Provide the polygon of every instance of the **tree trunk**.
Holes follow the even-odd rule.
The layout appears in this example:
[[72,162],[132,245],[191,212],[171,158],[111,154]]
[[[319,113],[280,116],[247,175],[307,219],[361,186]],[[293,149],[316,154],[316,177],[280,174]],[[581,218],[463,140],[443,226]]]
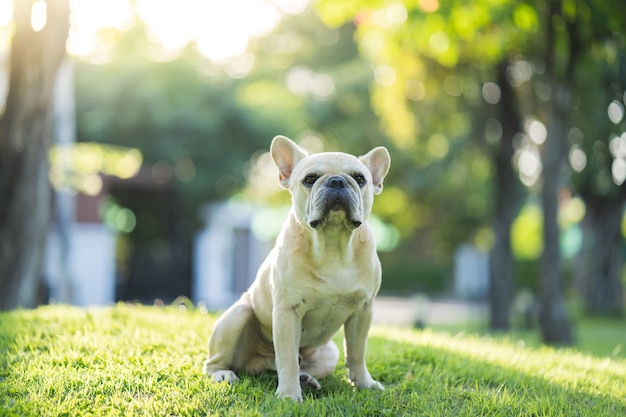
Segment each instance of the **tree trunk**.
[[623,240],[621,230],[624,203],[622,197],[615,199],[597,197],[588,205],[587,216],[593,237],[593,245],[591,261],[591,270],[588,277],[585,298],[585,306],[588,313],[593,315],[622,316],[624,312],[623,288],[621,280]]
[[69,0],[55,0],[47,2],[47,21],[43,29],[37,32],[30,25],[32,1],[21,0],[14,2],[14,15],[15,31],[11,46],[9,88],[4,113],[0,119],[0,309],[35,306],[41,281],[41,267],[45,246],[50,208],[50,188],[48,178],[48,151],[52,141],[51,108],[56,72],[65,52],[65,44],[69,27]]
[[498,77],[497,82],[501,89],[501,100],[498,106],[498,118],[503,128],[502,137],[498,148],[492,155],[495,168],[495,184],[494,197],[495,201],[494,224],[494,245],[490,255],[490,289],[489,294],[490,328],[494,330],[508,330],[510,326],[510,316],[513,293],[513,261],[510,234],[512,224],[519,210],[521,193],[520,184],[512,164],[514,152],[513,141],[515,134],[521,131],[521,123],[515,93],[506,78],[506,71],[509,64],[506,59],[498,65]]
[[562,0],[549,0],[547,4],[548,8],[545,18],[546,26],[546,76],[552,88],[552,95],[546,109],[546,115],[548,135],[543,147],[542,156],[542,180],[541,199],[543,210],[543,231],[544,249],[540,263],[539,321],[543,342],[548,344],[571,345],[574,341],[572,327],[568,317],[564,296],[564,283],[559,241],[560,233],[558,223],[558,196],[560,189],[560,179],[563,174],[563,163],[568,151],[568,127],[571,93],[569,89],[572,84],[573,65],[576,59],[578,46],[573,35],[575,31],[574,25],[568,25],[569,49],[564,61],[560,60],[557,51],[558,37],[560,33],[555,26],[556,18],[560,18],[562,11]]
[[564,299],[564,281],[562,271],[562,260],[560,252],[559,239],[560,232],[557,219],[558,211],[558,199],[560,178],[562,174],[563,162],[567,152],[567,138],[566,109],[569,102],[569,92],[564,86],[554,83],[549,115],[548,136],[544,146],[542,158],[543,168],[541,197],[544,219],[543,229],[544,251],[541,258],[540,275],[539,319],[543,343],[571,345],[573,341],[572,329],[570,324]]

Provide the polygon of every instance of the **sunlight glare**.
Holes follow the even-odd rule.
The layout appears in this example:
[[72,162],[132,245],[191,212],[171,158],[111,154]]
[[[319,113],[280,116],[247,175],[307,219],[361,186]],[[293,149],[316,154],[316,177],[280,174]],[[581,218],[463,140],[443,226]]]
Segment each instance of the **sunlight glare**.
[[0,0],[0,26],[5,26],[9,24],[12,20],[13,16],[13,4],[12,0]]
[[622,158],[622,159],[626,158],[626,131],[620,136],[612,135],[611,139],[609,143],[609,148],[612,154],[616,158]]
[[428,44],[432,50],[436,55],[445,53],[448,49],[450,45],[450,39],[448,35],[443,32],[439,31],[433,33],[428,40]]
[[609,119],[615,124],[617,124],[623,119],[625,111],[624,105],[620,102],[614,99],[609,105],[607,111]]
[[42,31],[47,22],[47,3],[43,0],[37,0],[32,6],[31,13],[31,17],[30,21],[32,29],[36,32]]
[[626,160],[618,158],[613,160],[611,168],[613,180],[616,185],[619,186],[623,184],[626,179]]
[[496,104],[500,102],[501,96],[501,90],[497,83],[491,82],[487,82],[483,84],[482,91],[483,97],[487,103],[492,104]]
[[525,126],[527,132],[532,141],[537,144],[540,145],[544,143],[547,137],[547,129],[545,125],[539,121],[534,119],[530,119],[526,121]]
[[519,178],[523,184],[529,187],[536,183],[542,171],[542,164],[537,150],[532,147],[528,147],[520,149],[516,153],[516,158],[519,171]]
[[286,82],[288,89],[293,93],[297,95],[304,96],[310,94],[316,99],[321,101],[333,98],[335,93],[335,85],[331,76],[324,73],[316,73],[304,66],[296,66],[287,72]]
[[302,96],[306,95],[309,91],[309,87],[312,81],[314,75],[312,71],[308,68],[303,66],[296,66],[288,71],[286,78],[286,83],[289,90],[294,94]]
[[250,38],[267,34],[274,28],[280,19],[280,15],[275,7],[262,0],[233,0],[225,2],[194,0],[181,0],[177,2],[170,0],[139,0],[137,10],[141,20],[145,22],[154,38],[167,49],[179,49],[194,40],[200,53],[215,61],[224,61],[242,54],[246,51]]
[[182,48],[190,41],[192,36],[190,24],[185,24],[188,18],[185,14],[190,8],[192,2],[189,0],[181,0],[177,4],[171,1],[165,0],[139,0],[137,3],[137,13],[140,19],[147,25],[147,29],[150,35],[166,49],[171,50]]
[[245,77],[250,71],[253,67],[255,62],[255,55],[249,52],[245,52],[245,53],[230,59],[226,62],[224,69],[230,78],[237,79]]
[[81,56],[87,55],[93,52],[97,43],[97,36],[95,31],[82,29],[79,27],[70,27],[69,32],[67,46],[68,53]]
[[[281,12],[296,14],[305,11],[309,4],[309,0],[230,0],[226,2],[199,0],[138,0],[134,3],[127,0],[71,0],[71,19],[72,25],[68,42],[68,52],[77,55],[86,55],[95,53],[98,49],[98,31],[107,28],[126,30],[133,22],[133,13],[144,24],[151,39],[160,44],[165,51],[176,51],[193,42],[201,54],[214,61],[226,62],[245,53],[251,38],[266,35],[275,28],[281,18]],[[0,0],[0,11],[10,7],[10,0]]]
[[284,12],[293,15],[297,15],[305,12],[309,5],[310,1],[308,0],[269,0],[270,2]]
[[571,148],[569,152],[569,161],[572,168],[575,172],[580,173],[586,166],[587,162],[587,158],[585,153],[579,145],[575,144]]
[[511,86],[515,87],[519,87],[523,85],[523,83],[528,82],[532,78],[533,72],[533,68],[531,64],[527,61],[523,60],[517,60],[514,64],[507,67],[506,72],[506,76],[507,80]]
[[131,15],[129,0],[71,0],[71,17],[72,23],[85,28],[98,28],[102,27],[121,28],[127,24]]
[[387,28],[394,27],[402,25],[406,21],[408,14],[404,4],[395,2],[390,4],[386,7],[378,9],[373,15],[373,19],[376,25],[380,27]]
[[387,87],[392,86],[396,81],[396,72],[394,68],[388,65],[380,65],[375,68],[374,73],[375,80],[381,85]]
[[385,45],[385,39],[383,35],[378,31],[368,31],[363,35],[362,42],[364,51],[369,55],[374,56],[379,53],[384,49]]
[[623,184],[626,180],[626,131],[621,136],[613,135],[610,141],[609,146],[611,153],[614,157],[611,167],[612,175],[614,183],[619,186]]
[[67,46],[68,53],[75,55],[82,56],[92,54],[97,49],[98,41],[97,32],[104,28],[108,28],[125,29],[132,21],[129,0],[71,0],[70,4],[71,10],[70,18],[71,22],[68,39]]

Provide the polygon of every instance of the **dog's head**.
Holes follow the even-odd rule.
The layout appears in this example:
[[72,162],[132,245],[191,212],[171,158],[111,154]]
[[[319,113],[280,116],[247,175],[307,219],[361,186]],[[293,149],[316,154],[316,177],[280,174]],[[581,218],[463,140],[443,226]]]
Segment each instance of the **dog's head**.
[[381,193],[383,186],[383,180],[390,166],[390,155],[384,147],[378,147],[360,157],[338,152],[328,152],[309,155],[292,141],[284,136],[276,136],[271,145],[271,155],[279,173],[280,185],[291,192],[297,221],[304,226],[317,229],[344,227],[350,230],[357,228],[369,217],[373,201],[373,195]]

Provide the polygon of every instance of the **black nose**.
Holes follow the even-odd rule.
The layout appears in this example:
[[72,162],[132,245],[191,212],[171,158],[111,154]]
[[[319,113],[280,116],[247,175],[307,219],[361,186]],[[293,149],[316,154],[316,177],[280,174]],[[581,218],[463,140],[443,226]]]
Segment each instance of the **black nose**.
[[326,187],[331,188],[338,189],[345,188],[347,187],[347,183],[345,179],[343,177],[339,176],[331,176],[326,180],[325,185]]

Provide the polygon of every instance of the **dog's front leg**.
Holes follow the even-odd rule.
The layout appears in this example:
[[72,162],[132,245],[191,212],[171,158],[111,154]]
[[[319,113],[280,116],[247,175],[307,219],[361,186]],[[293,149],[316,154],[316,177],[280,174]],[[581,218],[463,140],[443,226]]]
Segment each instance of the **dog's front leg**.
[[302,401],[302,397],[300,383],[298,358],[301,328],[301,319],[294,308],[278,306],[275,307],[272,315],[273,319],[273,338],[278,378],[278,387],[276,393],[279,397],[286,397],[298,401]]
[[358,389],[371,388],[384,390],[384,386],[372,378],[366,366],[365,357],[367,338],[372,319],[372,302],[370,301],[365,305],[361,311],[350,317],[344,325],[345,339],[346,363],[349,370],[349,377],[352,382]]

